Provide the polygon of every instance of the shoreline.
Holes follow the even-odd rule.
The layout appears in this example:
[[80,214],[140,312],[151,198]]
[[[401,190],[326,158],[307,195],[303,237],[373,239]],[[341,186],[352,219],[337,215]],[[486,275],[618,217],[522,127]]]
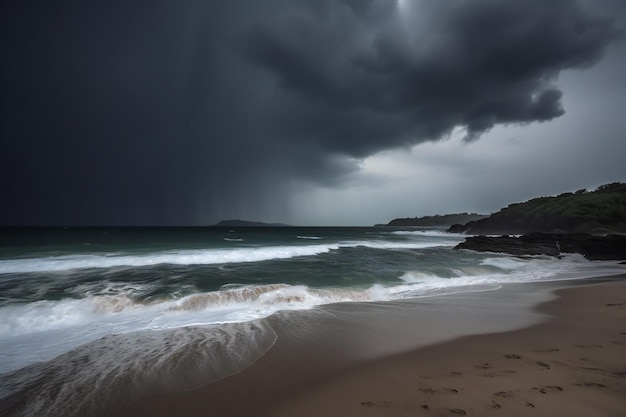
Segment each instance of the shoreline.
[[469,336],[395,356],[373,361],[354,368],[270,409],[267,416],[315,416],[329,412],[344,416],[380,416],[409,411],[414,415],[490,415],[525,416],[532,412],[533,416],[571,415],[576,416],[616,416],[626,410],[626,282],[623,275],[608,282],[566,288],[555,291],[559,297],[536,308],[551,315],[551,319],[523,329],[507,332]]
[[[239,373],[191,391],[171,393],[145,398],[116,411],[114,415],[192,416],[199,415],[239,416],[388,415],[402,411],[418,415],[453,415],[462,413],[482,415],[505,410],[507,415],[526,414],[532,403],[535,414],[542,415],[541,410],[561,411],[553,400],[550,407],[543,403],[549,398],[569,398],[570,393],[588,395],[591,391],[601,398],[603,403],[626,408],[626,400],[618,401],[606,392],[616,392],[625,399],[625,379],[621,385],[591,375],[578,381],[582,386],[544,379],[559,375],[570,375],[572,365],[560,365],[565,354],[569,362],[580,360],[573,357],[578,348],[560,346],[577,334],[582,326],[591,326],[596,330],[579,335],[598,340],[576,342],[582,346],[603,346],[603,348],[587,348],[588,364],[595,363],[597,354],[617,351],[617,356],[626,357],[626,324],[621,305],[607,312],[572,312],[573,302],[579,307],[587,296],[589,302],[610,298],[626,301],[626,283],[622,281],[626,276],[603,278],[607,283],[595,284],[599,279],[554,282],[532,287],[538,294],[557,287],[559,298],[549,301],[538,299],[539,306],[515,326],[516,330],[476,330],[440,341],[434,340],[405,353],[391,352],[375,358],[352,358],[350,350],[340,346],[342,334],[330,335],[318,345],[305,343],[308,336],[281,341],[255,363]],[[596,332],[607,327],[602,313],[621,313],[621,320],[612,319],[613,340],[597,342],[607,336]],[[442,300],[433,299],[433,311],[442,311],[446,302],[474,299],[467,294]],[[613,373],[615,381],[626,377],[626,366],[622,362],[620,370]],[[455,312],[461,320],[464,309]],[[574,322],[570,322],[576,314],[583,315]],[[619,290],[598,290],[609,286]],[[528,311],[528,299],[521,302]],[[593,406],[587,415],[606,415],[593,413]],[[500,306],[496,312],[508,313]],[[533,375],[542,378],[532,383]],[[478,386],[487,394],[479,395]],[[510,310],[520,309],[513,303]]]

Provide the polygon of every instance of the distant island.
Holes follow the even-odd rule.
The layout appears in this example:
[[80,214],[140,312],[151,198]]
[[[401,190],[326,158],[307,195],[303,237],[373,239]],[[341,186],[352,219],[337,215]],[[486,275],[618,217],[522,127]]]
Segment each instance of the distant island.
[[375,226],[394,226],[398,227],[425,226],[450,226],[459,223],[465,223],[482,219],[488,217],[487,215],[472,213],[459,213],[455,214],[451,214],[406,218],[398,218],[393,220],[386,224],[378,224]]
[[610,184],[602,185],[593,191],[581,190],[565,193],[551,197],[540,197],[521,203],[512,204],[489,217],[451,226],[447,231],[455,233],[480,234],[521,234],[533,232],[556,233],[586,233],[595,234],[626,233],[626,183],[615,182]]
[[218,223],[213,226],[215,227],[289,227],[289,225],[281,223],[266,223],[262,222],[233,219],[234,220],[223,220]]

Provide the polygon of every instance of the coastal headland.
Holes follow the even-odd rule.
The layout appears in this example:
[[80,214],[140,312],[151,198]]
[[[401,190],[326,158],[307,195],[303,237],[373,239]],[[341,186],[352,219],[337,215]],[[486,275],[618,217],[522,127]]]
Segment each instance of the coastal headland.
[[521,203],[512,204],[489,216],[484,218],[450,226],[447,231],[453,233],[463,233],[472,235],[454,248],[485,252],[506,253],[514,256],[543,255],[559,257],[566,253],[579,253],[589,260],[626,260],[626,183],[615,182],[603,185],[593,191],[579,190],[574,193],[565,193],[552,197],[540,197]]
[[538,197],[524,202],[511,204],[486,218],[470,221],[464,224],[453,224],[447,231],[457,233],[490,235],[499,234],[517,235],[535,232],[552,233],[585,233],[597,235],[603,235],[619,233],[626,233],[626,183],[615,182],[599,186],[596,190],[590,191],[583,189],[573,192],[563,193],[559,195]]

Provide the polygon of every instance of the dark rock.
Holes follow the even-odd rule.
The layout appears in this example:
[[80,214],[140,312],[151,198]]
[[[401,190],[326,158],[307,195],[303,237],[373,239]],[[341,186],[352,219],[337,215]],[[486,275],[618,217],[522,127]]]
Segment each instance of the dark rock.
[[454,233],[461,234],[467,233],[473,226],[476,222],[477,221],[471,221],[465,224],[454,224],[449,227],[446,231],[450,233]]
[[545,255],[557,257],[564,253],[579,253],[589,260],[626,260],[626,235],[619,235],[615,234],[602,236],[581,233],[575,234],[556,234],[535,232],[523,235],[519,237],[503,236],[475,236],[466,238],[465,242],[460,243],[454,249],[465,249],[483,252],[507,253],[516,256],[539,255]]

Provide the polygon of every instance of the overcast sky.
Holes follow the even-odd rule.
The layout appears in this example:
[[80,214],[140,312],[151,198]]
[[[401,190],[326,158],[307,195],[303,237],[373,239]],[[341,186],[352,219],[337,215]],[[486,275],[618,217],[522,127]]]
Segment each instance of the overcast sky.
[[459,212],[491,213],[513,202],[626,180],[626,41],[626,2],[621,0],[240,0],[51,1],[5,0],[0,7],[1,70],[0,225],[206,225],[233,218],[304,225],[372,225],[396,218]]

